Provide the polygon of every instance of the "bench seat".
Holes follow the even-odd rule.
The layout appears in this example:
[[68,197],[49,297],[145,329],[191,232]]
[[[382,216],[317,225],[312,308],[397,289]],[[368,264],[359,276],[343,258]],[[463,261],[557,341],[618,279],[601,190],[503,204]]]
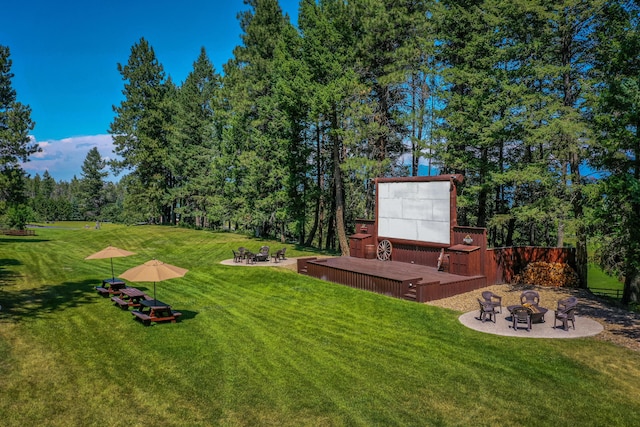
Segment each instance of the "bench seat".
[[128,309],[129,305],[129,301],[124,300],[119,297],[115,296],[110,299],[116,304],[114,305],[116,305],[123,309]]
[[172,315],[165,317],[152,317],[147,314],[142,312],[138,310],[134,310],[130,312],[146,326],[149,326],[152,321],[155,322],[172,321],[170,322],[175,323],[178,318],[183,314],[176,311],[172,311]]
[[100,286],[96,286],[98,287],[95,287],[96,291],[101,295],[106,297],[107,296],[109,295],[109,289]]
[[144,313],[138,310],[132,310],[131,313],[146,326],[150,325],[151,319],[151,317]]
[[172,315],[171,316],[161,317],[150,317],[151,321],[158,322],[166,321],[170,321],[174,324],[178,318],[183,314],[181,313],[176,311],[172,311]]

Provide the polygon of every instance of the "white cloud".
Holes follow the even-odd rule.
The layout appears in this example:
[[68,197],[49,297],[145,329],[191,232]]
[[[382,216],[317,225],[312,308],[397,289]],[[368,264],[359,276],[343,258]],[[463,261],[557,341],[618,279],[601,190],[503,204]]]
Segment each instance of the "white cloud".
[[[33,176],[37,173],[41,176],[47,169],[52,177],[57,181],[70,181],[74,176],[81,178],[81,167],[90,149],[96,147],[103,158],[108,160],[116,157],[113,151],[112,135],[105,134],[103,135],[95,135],[74,137],[57,140],[53,140],[37,141],[43,152],[32,154],[29,161],[21,165],[25,171]],[[113,180],[118,180],[111,174],[106,179]]]

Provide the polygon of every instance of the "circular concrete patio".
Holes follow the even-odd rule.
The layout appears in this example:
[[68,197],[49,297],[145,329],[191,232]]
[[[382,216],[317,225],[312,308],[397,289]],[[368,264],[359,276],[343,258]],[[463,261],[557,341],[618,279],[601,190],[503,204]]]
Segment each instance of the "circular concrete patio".
[[236,262],[232,259],[222,260],[220,264],[233,266],[254,267],[286,267],[298,264],[296,258],[287,258],[276,263],[271,259],[264,261],[257,261],[248,265],[245,261],[241,262]]
[[506,307],[502,307],[502,313],[497,313],[495,323],[491,321],[482,322],[479,318],[479,310],[475,310],[464,314],[459,317],[459,321],[464,325],[480,332],[498,335],[528,338],[576,338],[592,336],[596,335],[603,331],[604,327],[596,321],[586,317],[575,316],[575,330],[570,326],[567,331],[563,330],[560,322],[557,323],[558,328],[554,328],[554,314],[551,309],[545,316],[546,323],[535,323],[529,331],[520,327],[516,331],[511,327],[512,323],[510,314]]

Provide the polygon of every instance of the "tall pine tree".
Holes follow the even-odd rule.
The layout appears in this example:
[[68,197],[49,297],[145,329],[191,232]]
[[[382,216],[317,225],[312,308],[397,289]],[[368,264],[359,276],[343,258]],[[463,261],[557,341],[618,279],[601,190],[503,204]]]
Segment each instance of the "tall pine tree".
[[31,118],[31,108],[17,101],[17,95],[10,82],[15,75],[11,72],[12,63],[9,47],[0,45],[0,214],[5,208],[6,204],[11,205],[24,202],[24,192],[25,188],[24,173],[19,163],[28,161],[30,155],[40,151],[38,145],[30,138],[29,133],[35,125]]
[[108,130],[113,139],[115,152],[122,159],[111,162],[116,171],[127,170],[132,176],[131,182],[136,184],[128,186],[128,197],[133,198],[141,211],[148,212],[149,220],[165,223],[173,223],[175,213],[169,193],[174,184],[174,179],[167,161],[172,155],[170,138],[174,104],[171,97],[176,91],[171,79],[165,80],[165,73],[152,48],[144,37],[132,47],[127,65],[118,64],[118,69],[125,83],[123,91],[124,99],[119,106],[112,107],[116,115]]

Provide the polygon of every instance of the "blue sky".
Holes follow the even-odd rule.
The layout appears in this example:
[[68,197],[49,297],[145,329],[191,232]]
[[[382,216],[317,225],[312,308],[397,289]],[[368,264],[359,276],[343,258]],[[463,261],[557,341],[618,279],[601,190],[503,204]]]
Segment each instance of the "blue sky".
[[[178,84],[182,83],[190,71],[203,46],[218,72],[222,72],[222,66],[231,58],[234,47],[241,43],[241,31],[237,17],[238,12],[249,8],[240,0],[184,0],[178,1],[156,0],[94,0],[90,1],[50,0],[16,0],[3,3],[0,30],[0,44],[10,47],[13,75],[12,83],[19,101],[32,107],[32,119],[37,123],[31,134],[44,150],[22,166],[32,176],[47,170],[57,180],[69,181],[74,175],[80,178],[81,166],[89,150],[95,146],[104,157],[113,157],[110,135],[106,132],[114,116],[111,106],[120,104],[124,83],[117,69],[117,63],[127,63],[131,47],[143,37],[150,43],[165,71]],[[282,9],[296,23],[299,0],[279,0]]]

